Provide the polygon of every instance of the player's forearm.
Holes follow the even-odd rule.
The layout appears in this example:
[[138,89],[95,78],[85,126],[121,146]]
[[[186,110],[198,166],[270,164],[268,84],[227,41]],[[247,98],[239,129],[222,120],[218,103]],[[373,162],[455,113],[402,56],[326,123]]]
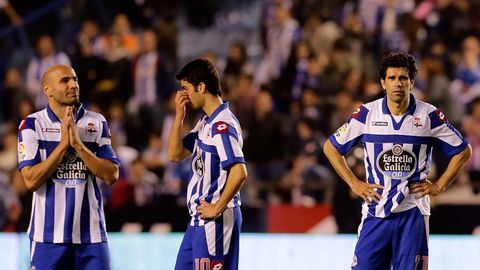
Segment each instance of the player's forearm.
[[354,181],[360,181],[354,174],[348,166],[345,159],[337,150],[328,139],[324,145],[323,149],[324,153],[330,162],[332,166],[338,175],[350,186],[352,185]]
[[22,168],[21,172],[26,186],[28,190],[33,191],[37,190],[41,186],[50,178],[55,171],[62,160],[68,148],[59,146],[49,155],[47,159],[33,166],[27,166]]
[[109,160],[103,159],[98,157],[82,144],[74,149],[77,153],[77,154],[83,161],[87,167],[93,174],[101,179],[110,185],[114,184],[118,180],[119,176],[119,169],[118,165],[113,162]]
[[169,143],[168,147],[169,159],[171,161],[178,162],[184,159],[185,157],[185,153],[182,138],[182,133],[183,119],[175,118],[174,122],[170,131],[169,138]]
[[245,164],[241,163],[237,163],[232,166],[229,173],[226,183],[225,187],[219,199],[215,204],[216,212],[221,213],[225,209],[227,205],[232,199],[240,190],[247,177],[247,172]]
[[445,171],[441,176],[436,183],[440,192],[442,192],[453,182],[463,169],[472,154],[472,150],[470,144],[463,150],[463,151],[456,155],[452,157]]

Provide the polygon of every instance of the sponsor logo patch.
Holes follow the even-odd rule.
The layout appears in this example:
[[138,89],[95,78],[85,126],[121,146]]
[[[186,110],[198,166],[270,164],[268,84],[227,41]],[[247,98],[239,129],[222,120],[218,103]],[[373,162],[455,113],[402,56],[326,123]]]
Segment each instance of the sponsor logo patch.
[[360,115],[360,113],[363,107],[361,106],[357,108],[351,115],[351,117],[356,118],[358,118]]
[[372,121],[372,126],[388,126],[388,122],[384,121]]
[[339,137],[344,133],[346,132],[348,125],[348,123],[343,124],[338,130],[337,128],[337,130],[334,134],[335,137]]
[[447,120],[444,114],[440,110],[436,110],[435,113],[439,120],[443,123],[447,121]]
[[396,179],[404,179],[409,177],[415,172],[417,164],[417,159],[413,153],[405,149],[400,145],[395,145],[390,149],[388,149],[382,152],[377,158],[377,166],[383,175]]
[[60,129],[58,128],[42,128],[42,132],[47,133],[60,133]]
[[22,142],[21,141],[18,145],[18,157],[20,161],[21,161],[25,160],[26,154],[27,152],[25,144]]
[[193,160],[193,168],[194,172],[200,176],[203,176],[204,172],[204,164],[202,158],[202,150],[199,148],[197,148],[197,154],[195,158]]
[[73,187],[84,184],[87,182],[89,171],[83,160],[80,159],[74,151],[68,151],[62,161],[57,168],[52,177],[56,183],[66,185],[66,187]]
[[211,270],[224,270],[224,262],[222,261],[212,261],[211,264]]
[[228,125],[225,123],[220,121],[216,123],[215,128],[218,133],[226,133],[228,130]]

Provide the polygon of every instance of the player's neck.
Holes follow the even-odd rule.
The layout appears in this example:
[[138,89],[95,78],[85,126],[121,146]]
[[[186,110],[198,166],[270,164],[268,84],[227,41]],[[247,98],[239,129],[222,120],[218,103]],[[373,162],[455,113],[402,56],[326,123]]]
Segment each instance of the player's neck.
[[405,115],[408,109],[410,101],[410,98],[408,98],[398,103],[392,101],[388,101],[387,99],[387,105],[389,110],[392,115],[401,116],[401,115]]
[[52,102],[53,103],[49,103],[49,106],[52,111],[57,117],[58,119],[62,119],[63,115],[65,114],[66,106]]
[[218,96],[213,96],[211,95],[206,97],[205,103],[202,109],[207,115],[209,118],[217,108],[223,103],[222,99]]

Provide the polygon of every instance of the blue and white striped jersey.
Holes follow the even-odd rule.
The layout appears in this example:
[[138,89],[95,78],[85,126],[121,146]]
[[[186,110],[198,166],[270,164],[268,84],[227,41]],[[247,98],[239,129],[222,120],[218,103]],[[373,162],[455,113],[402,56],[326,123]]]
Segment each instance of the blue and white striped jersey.
[[348,122],[339,128],[329,139],[339,152],[343,156],[359,143],[363,146],[367,182],[379,184],[384,186],[384,190],[377,190],[384,198],[378,203],[374,202],[369,206],[364,203],[362,212],[377,217],[387,217],[393,212],[402,212],[417,206],[424,215],[430,215],[430,199],[428,195],[420,199],[416,199],[414,194],[409,194],[409,184],[427,179],[431,163],[433,147],[437,147],[449,158],[459,153],[467,147],[468,142],[448,121],[441,111],[427,103],[417,100],[411,94],[411,101],[406,114],[397,118],[391,114],[387,106],[386,97],[374,101],[361,106],[354,112]]
[[[30,239],[36,242],[53,243],[98,243],[107,241],[106,227],[101,193],[96,178],[88,169],[83,161],[76,154],[72,149],[67,151],[63,160],[49,180],[34,192],[33,197],[31,218],[28,232]],[[19,128],[18,151],[19,169],[28,166],[33,166],[45,160],[54,151],[61,139],[61,125],[60,120],[48,106],[47,108],[32,114],[22,121]],[[98,113],[87,111],[81,105],[75,115],[75,121],[80,138],[87,148],[99,157],[120,164],[111,146],[110,135],[107,123],[104,117]]]
[[[228,173],[227,169],[232,165],[236,163],[245,163],[244,156],[242,150],[243,141],[241,128],[238,120],[229,109],[228,102],[225,102],[216,109],[210,117],[204,116],[188,134],[183,139],[183,144],[192,154],[190,177],[187,193],[187,203],[191,217],[191,226],[203,226],[205,221],[199,218],[196,208],[200,203],[200,199],[205,199],[207,202],[214,203],[218,200],[226,184]],[[238,192],[231,201],[227,204],[227,208],[233,208],[241,205],[240,196]]]

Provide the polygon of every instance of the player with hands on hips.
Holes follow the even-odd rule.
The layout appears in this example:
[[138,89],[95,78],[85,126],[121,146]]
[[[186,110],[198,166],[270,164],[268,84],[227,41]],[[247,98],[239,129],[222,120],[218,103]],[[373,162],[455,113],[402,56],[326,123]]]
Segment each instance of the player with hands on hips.
[[[411,92],[413,87],[417,70],[413,56],[400,52],[393,52],[383,58],[380,65],[380,82],[385,93],[384,97],[363,105],[353,112],[350,119],[333,134],[329,138],[324,145],[324,153],[338,174],[350,187],[353,192],[364,200],[362,208],[362,218],[358,231],[358,239],[353,256],[352,269],[359,270],[401,270],[406,269],[425,270],[428,266],[428,220],[430,213],[430,195],[436,195],[444,191],[454,180],[464,167],[471,154],[471,148],[468,142],[448,121],[441,111],[432,105],[416,99]],[[364,149],[366,177],[364,181],[357,178],[347,164],[344,157],[353,147],[360,144]],[[450,160],[445,172],[435,182],[428,179],[433,148],[439,148]]]
[[[187,190],[187,204],[191,218],[179,251],[175,267],[176,270],[212,269],[238,270],[239,242],[242,220],[239,192],[247,176],[247,172],[242,149],[243,141],[241,128],[237,119],[229,109],[229,104],[221,99],[220,83],[217,70],[207,59],[197,59],[190,62],[180,71],[176,77],[180,82],[182,90],[177,91],[175,99],[176,112],[169,139],[169,159],[177,162],[191,156],[191,169],[189,182]],[[191,131],[186,134],[182,134],[183,123],[186,113],[186,105],[196,110],[202,110],[205,114]]]

